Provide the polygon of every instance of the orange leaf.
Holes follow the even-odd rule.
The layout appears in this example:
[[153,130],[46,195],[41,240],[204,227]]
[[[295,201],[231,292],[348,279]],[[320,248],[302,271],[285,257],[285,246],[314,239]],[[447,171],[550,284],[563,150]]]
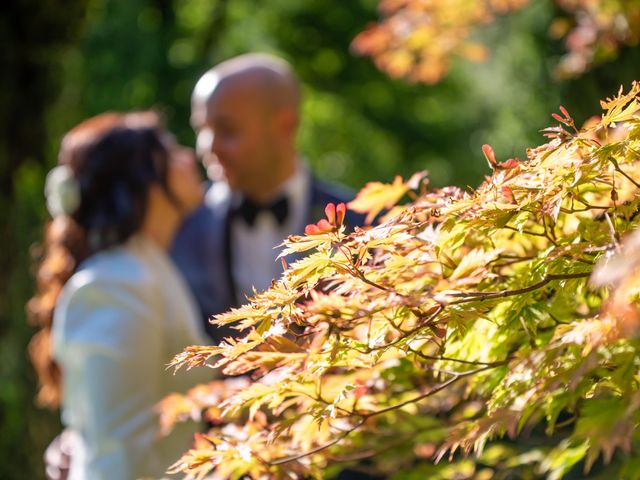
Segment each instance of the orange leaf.
[[325,208],[325,214],[330,224],[335,224],[336,214],[336,208],[335,204],[331,203],[328,203]]
[[493,148],[489,145],[485,143],[482,147],[482,149],[483,153],[489,165],[492,170],[496,167],[497,163],[494,152]]
[[340,202],[336,207],[337,220],[336,225],[338,226],[343,224],[346,212],[346,206],[344,202]]
[[502,162],[497,165],[498,169],[505,170],[507,170],[515,168],[519,166],[519,161],[515,159],[510,159],[503,162]]
[[322,232],[318,227],[316,224],[308,224],[305,228],[304,233],[307,235],[314,235],[321,234]]
[[502,193],[508,202],[513,204],[517,204],[517,202],[513,193],[511,189],[507,186],[502,186],[501,189]]
[[392,184],[384,184],[380,182],[368,182],[365,186],[348,205],[350,209],[360,213],[367,213],[366,222],[369,225],[381,210],[390,208],[398,202],[409,189],[409,186],[404,182],[400,176],[396,176]]
[[322,219],[316,223],[317,227],[323,232],[329,232],[333,230],[333,226],[330,222],[325,219]]

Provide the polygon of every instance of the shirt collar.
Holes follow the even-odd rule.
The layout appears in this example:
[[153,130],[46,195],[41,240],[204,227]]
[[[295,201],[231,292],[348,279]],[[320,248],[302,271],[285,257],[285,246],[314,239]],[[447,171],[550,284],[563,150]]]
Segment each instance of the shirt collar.
[[287,197],[291,204],[296,205],[304,203],[305,196],[309,190],[309,182],[310,174],[305,164],[298,160],[294,174],[282,184],[276,196],[281,196],[283,195]]
[[[291,176],[282,183],[272,196],[274,200],[284,195],[292,204],[300,204],[304,202],[305,196],[309,190],[310,174],[308,167],[301,161],[297,161],[295,170]],[[229,205],[236,206],[240,204],[242,200],[242,196],[241,192],[235,190],[231,190],[226,182],[215,182],[212,188],[212,196],[220,200],[225,196]],[[224,185],[217,185],[220,183]]]
[[[309,168],[302,160],[297,160],[294,173],[286,180],[281,185],[274,195],[274,199],[281,195],[285,195],[292,205],[304,205],[310,190],[311,176]],[[212,183],[205,195],[205,202],[209,207],[226,209],[234,205],[239,205],[241,201],[241,193],[237,191],[232,190],[226,182],[222,181],[217,181]]]

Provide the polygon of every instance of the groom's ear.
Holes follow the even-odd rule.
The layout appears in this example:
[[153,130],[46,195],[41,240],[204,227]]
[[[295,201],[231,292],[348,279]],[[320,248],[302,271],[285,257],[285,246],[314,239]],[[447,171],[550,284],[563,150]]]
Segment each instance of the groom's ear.
[[273,124],[277,134],[283,138],[289,139],[296,136],[299,121],[297,112],[291,108],[285,107],[277,110],[272,117]]

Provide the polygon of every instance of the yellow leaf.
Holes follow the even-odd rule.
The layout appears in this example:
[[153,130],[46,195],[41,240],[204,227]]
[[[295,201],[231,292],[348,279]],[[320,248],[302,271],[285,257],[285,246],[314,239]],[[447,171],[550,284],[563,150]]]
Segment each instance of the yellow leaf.
[[367,213],[366,223],[370,224],[381,210],[390,208],[396,204],[409,189],[409,186],[404,182],[400,176],[396,176],[392,184],[386,184],[379,182],[369,182],[364,187],[348,205],[349,208],[359,213]]
[[331,242],[331,232],[319,234],[320,235],[297,236],[289,236],[284,243],[285,247],[277,258],[283,258],[291,254],[305,252],[315,249],[323,245],[329,245]]
[[494,261],[501,252],[501,249],[494,249],[489,251],[485,251],[480,249],[474,249],[464,255],[460,262],[450,276],[448,280],[455,280],[462,279],[466,277],[473,277],[479,275],[486,270],[490,262]]

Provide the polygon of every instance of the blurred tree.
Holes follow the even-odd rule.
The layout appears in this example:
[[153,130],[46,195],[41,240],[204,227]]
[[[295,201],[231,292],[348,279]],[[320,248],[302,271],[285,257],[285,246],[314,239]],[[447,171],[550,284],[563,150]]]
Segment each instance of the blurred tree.
[[[395,78],[406,78],[413,82],[436,83],[442,80],[449,70],[454,59],[458,57],[477,62],[485,61],[490,54],[485,44],[473,39],[473,33],[494,21],[497,16],[522,9],[529,4],[529,0],[452,0],[445,2],[433,2],[422,0],[379,0],[379,8],[382,18],[380,22],[371,24],[354,39],[353,46],[359,53],[371,56],[379,68]],[[640,40],[640,3],[636,0],[553,0],[561,10],[551,23],[550,32],[555,38],[563,38],[568,52],[562,58],[556,69],[557,75],[563,79],[578,76],[588,71],[593,65],[616,58],[622,46],[636,46]]]
[[29,272],[29,246],[41,235],[42,213],[42,178],[50,142],[47,111],[58,96],[64,80],[60,65],[66,46],[77,39],[87,4],[85,0],[39,2],[34,0],[19,0],[0,4],[0,105],[0,233],[2,240],[0,255],[0,343],[0,462],[0,479],[37,478],[43,477],[42,451],[57,429],[57,415],[36,409],[33,400],[33,375],[26,360],[26,345],[31,332],[25,322],[24,305],[33,288]]

